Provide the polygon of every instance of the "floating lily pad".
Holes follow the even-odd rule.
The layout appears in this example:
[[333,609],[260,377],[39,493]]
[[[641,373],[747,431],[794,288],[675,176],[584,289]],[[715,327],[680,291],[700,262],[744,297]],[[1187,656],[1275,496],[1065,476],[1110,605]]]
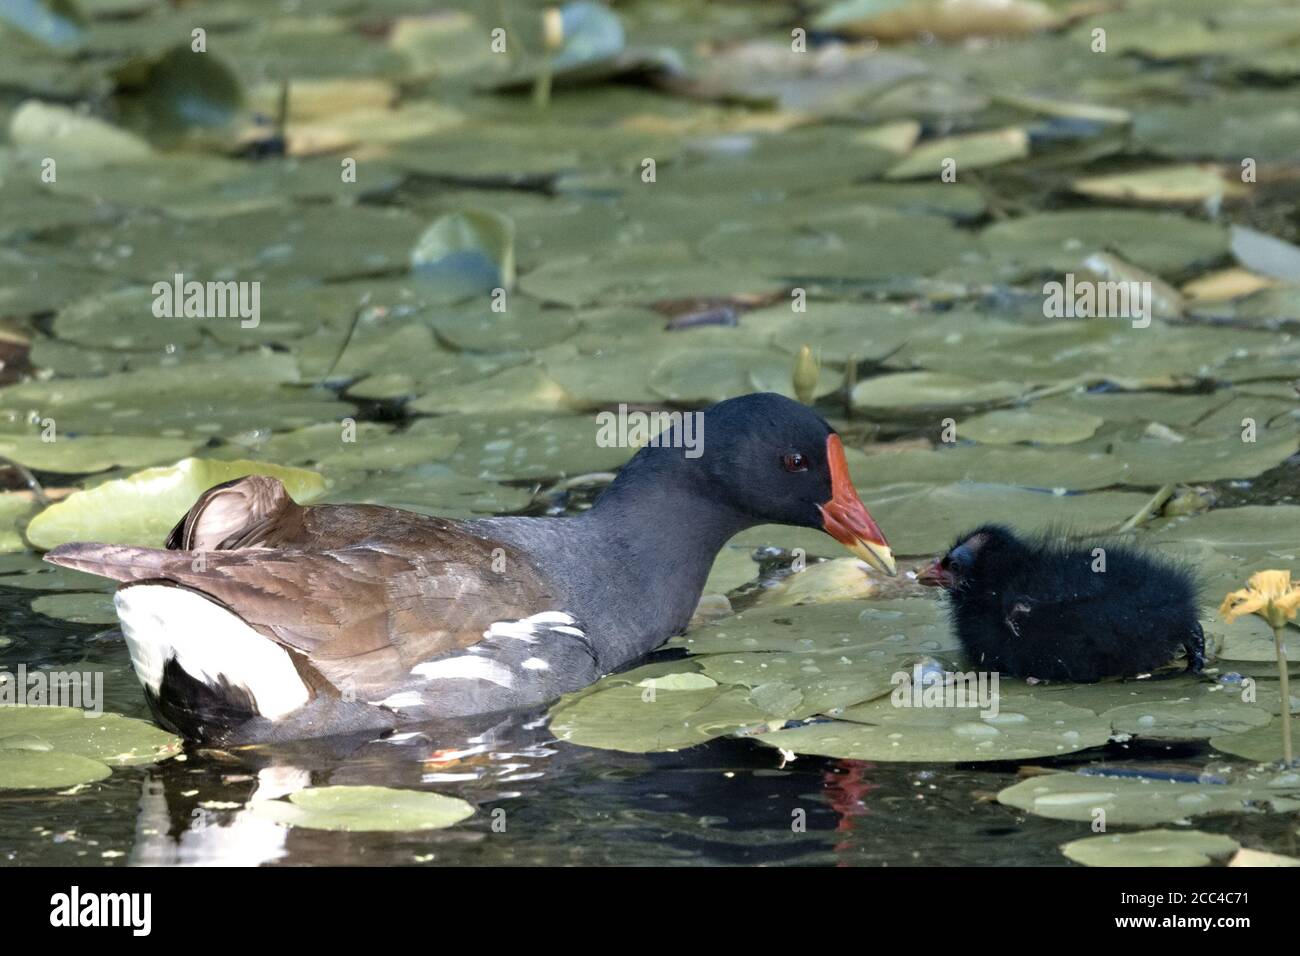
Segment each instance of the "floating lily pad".
[[790,606],[804,604],[822,604],[837,601],[866,599],[874,596],[881,590],[882,576],[858,558],[847,557],[807,564],[803,570],[789,575],[773,586],[761,592],[757,603],[766,606]]
[[1133,825],[1146,826],[1214,813],[1246,813],[1268,805],[1279,812],[1300,809],[1300,778],[1293,775],[1272,781],[1263,780],[1249,786],[1201,783],[1180,783],[1163,780],[1068,773],[1033,776],[998,793],[998,802],[1042,817],[1090,823],[1096,810],[1104,810],[1107,825]]
[[1039,213],[990,225],[981,235],[981,242],[993,260],[1022,275],[1040,271],[1065,272],[1076,269],[1089,253],[1111,250],[1138,266],[1163,275],[1173,274],[1196,263],[1210,263],[1228,252],[1228,232],[1223,227],[1170,214],[1122,210]]
[[725,594],[757,578],[759,569],[748,549],[731,547],[725,547],[717,555],[704,588],[704,592]]
[[[995,445],[939,446],[932,450],[907,449],[900,452],[860,456],[849,454],[850,468],[859,489],[906,482],[942,483],[975,482],[1031,488],[1085,491],[1125,483],[1128,474],[1123,462],[1112,455],[1096,451],[1018,448]],[[962,425],[957,425],[958,438],[962,436]]]
[[1152,866],[1186,867],[1203,866],[1230,856],[1240,845],[1230,837],[1193,830],[1156,829],[1126,834],[1106,834],[1072,841],[1061,846],[1062,853],[1074,862],[1090,866],[1147,867]]
[[1270,506],[1249,505],[1240,507],[1216,509],[1202,514],[1153,522],[1151,540],[1156,543],[1172,542],[1203,543],[1223,553],[1251,558],[1261,556],[1293,563],[1300,561],[1300,505],[1279,504]]
[[873,490],[869,496],[871,512],[882,527],[889,529],[890,541],[896,554],[933,554],[947,547],[957,532],[977,521],[1009,524],[1024,533],[1066,527],[1076,534],[1113,530],[1145,504],[1149,495],[1135,493],[1099,492],[1077,495],[1061,495],[995,485],[961,483],[942,486],[898,485]]
[[624,464],[636,450],[623,447],[602,447],[596,441],[600,426],[593,416],[552,416],[482,414],[445,416],[436,420],[438,429],[455,431],[463,441],[447,461],[462,474],[492,480],[543,478],[611,470]]
[[1127,483],[1138,485],[1157,485],[1176,482],[1205,482],[1225,479],[1254,477],[1282,463],[1300,448],[1300,436],[1293,434],[1263,435],[1255,442],[1243,442],[1238,431],[1219,438],[1192,438],[1182,441],[1166,441],[1158,439],[1118,440],[1110,444],[1112,452],[1125,466]]
[[[54,751],[77,755],[113,766],[127,766],[155,763],[181,752],[181,740],[145,721],[110,713],[95,715],[77,708],[45,706],[0,707],[0,738],[30,735],[48,742]],[[75,678],[80,672],[68,669]]]
[[420,282],[436,286],[445,292],[447,301],[464,299],[476,294],[486,294],[497,288],[510,289],[515,282],[514,225],[510,219],[497,213],[483,210],[466,210],[441,216],[420,236],[411,254],[412,273]]
[[[330,419],[337,420],[354,411],[351,405],[338,401],[330,392],[291,387],[299,380],[297,365],[289,354],[257,352],[231,357],[83,378],[61,378],[17,384],[0,391],[0,420],[9,423],[8,431],[29,431],[29,422],[52,418],[59,434],[145,434],[172,437],[213,434],[258,428],[287,429]],[[159,395],[185,395],[185,402],[161,402]]]
[[1015,382],[985,381],[955,375],[930,372],[902,372],[874,377],[856,384],[852,396],[854,407],[860,409],[908,409],[925,410],[972,407],[1003,402],[1017,397],[1027,389]]
[[458,413],[467,414],[488,413],[565,411],[572,409],[567,393],[541,366],[532,363],[509,368],[476,382],[463,384],[453,390],[441,389],[408,404],[412,412]]
[[27,545],[19,528],[26,523],[28,518],[38,510],[39,506],[31,495],[20,492],[7,492],[0,495],[0,553],[26,550]]
[[551,711],[551,730],[559,739],[578,745],[631,752],[646,752],[680,750],[768,719],[768,714],[749,700],[746,691],[721,686],[695,690],[678,690],[631,686],[613,686],[562,700]]
[[77,754],[57,751],[42,752],[23,749],[4,749],[4,742],[0,740],[0,789],[63,789],[104,779],[111,775],[112,769],[101,762]]
[[498,484],[482,478],[471,478],[436,463],[383,472],[366,473],[353,472],[333,487],[326,500],[332,503],[360,503],[393,507],[425,514],[456,518],[513,512],[523,509],[533,499],[529,489]]
[[139,435],[81,435],[59,436],[56,430],[53,441],[45,441],[38,435],[0,436],[0,455],[39,471],[72,474],[98,472],[114,467],[136,468],[182,458],[194,450],[196,442],[190,439]]
[[889,660],[902,655],[937,654],[955,649],[957,644],[948,627],[941,603],[924,597],[865,602],[851,601],[784,607],[755,607],[673,639],[669,645],[686,647],[691,653],[717,655],[740,652],[766,651],[799,654],[868,654],[874,660]]
[[1027,157],[1029,153],[1029,136],[1023,129],[1013,127],[1005,129],[969,134],[928,141],[916,147],[900,162],[885,173],[887,179],[907,179],[930,177],[939,180],[948,162],[955,163],[953,171],[959,182],[963,170],[980,169]]
[[1228,182],[1216,167],[1197,165],[1179,165],[1137,170],[1117,174],[1079,178],[1073,182],[1071,188],[1081,194],[1104,199],[1141,203],[1162,204],[1194,204],[1213,198],[1242,192],[1242,185]]
[[1240,734],[1269,723],[1273,717],[1265,707],[1245,703],[1225,692],[1198,694],[1192,697],[1146,703],[1132,703],[1106,710],[1099,716],[1109,721],[1116,733],[1127,733],[1140,738],[1180,740],[1207,739],[1221,735]]
[[1035,407],[992,411],[960,422],[957,427],[957,436],[986,444],[1010,444],[1024,442],[1051,444],[1067,444],[1084,440],[1092,436],[1105,420],[1093,415],[1041,410]]
[[152,150],[145,141],[131,133],[95,117],[65,106],[28,100],[14,112],[9,121],[9,138],[13,143],[30,151],[33,155],[53,158],[63,168],[89,167],[139,159],[149,156]]
[[696,660],[706,675],[725,685],[739,685],[754,691],[764,687],[769,695],[773,685],[799,692],[797,701],[784,696],[774,705],[769,696],[753,702],[766,709],[776,706],[773,716],[796,719],[831,712],[888,694],[894,687],[892,679],[904,666],[903,656],[892,646],[883,651],[862,649],[810,654],[806,653],[762,652],[709,655]]
[[406,790],[377,786],[330,786],[304,789],[291,794],[287,800],[257,801],[250,805],[254,813],[285,826],[309,829],[351,832],[408,832],[448,828],[474,815],[474,807],[462,799],[429,792]]
[[762,742],[791,751],[852,759],[910,762],[957,762],[1003,760],[1018,760],[1069,753],[1105,744],[1110,736],[1110,726],[1091,711],[1062,704],[1048,706],[1026,694],[1010,692],[1004,683],[1000,688],[995,715],[983,716],[972,692],[968,707],[928,707],[900,706],[893,698],[898,693],[904,701],[911,698],[900,689],[883,698],[845,709],[842,721],[820,722],[759,736]]
[[286,465],[313,467],[328,475],[343,471],[396,469],[444,459],[459,446],[459,436],[449,432],[440,433],[428,427],[401,433],[375,422],[353,422],[325,423],[269,436],[248,436],[247,440],[236,435],[235,458],[254,453],[260,459]]
[[[1267,723],[1244,732],[1211,737],[1210,744],[1218,751],[1260,763],[1272,763],[1282,761],[1284,756],[1282,741],[1282,721],[1280,717],[1274,717]],[[1292,716],[1293,735],[1300,723],[1296,717]]]
[[45,509],[28,525],[27,538],[36,546],[46,550],[71,541],[91,540],[103,543],[158,547],[176,522],[210,486],[255,473],[280,479],[294,499],[303,504],[324,493],[325,486],[320,474],[258,462],[187,458],[170,467],[146,469],[125,479],[107,481],[91,489],[79,491]]
[[76,593],[46,595],[38,598],[32,602],[32,610],[41,614],[79,624],[116,624],[118,620],[111,595],[99,593],[90,594]]

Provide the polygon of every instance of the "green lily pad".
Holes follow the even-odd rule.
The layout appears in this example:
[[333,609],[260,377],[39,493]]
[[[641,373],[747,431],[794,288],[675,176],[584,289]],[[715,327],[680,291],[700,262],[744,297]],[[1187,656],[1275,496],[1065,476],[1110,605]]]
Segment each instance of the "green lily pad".
[[1300,560],[1300,505],[1279,504],[1270,506],[1251,505],[1239,507],[1215,509],[1205,513],[1153,522],[1150,529],[1152,543],[1179,542],[1189,544],[1205,544],[1224,554],[1286,562],[1293,564]]
[[1262,435],[1256,442],[1243,442],[1238,432],[1219,438],[1190,438],[1183,441],[1165,441],[1157,438],[1115,441],[1110,445],[1112,452],[1126,467],[1126,483],[1137,485],[1156,485],[1178,482],[1190,483],[1254,477],[1282,463],[1300,448],[1300,436],[1293,434]]
[[790,574],[774,585],[760,592],[757,603],[766,606],[792,606],[804,604],[820,604],[848,600],[867,599],[879,593],[883,576],[856,557],[844,557],[808,564],[803,570]]
[[1240,845],[1230,837],[1193,830],[1156,829],[1127,834],[1107,834],[1075,840],[1062,845],[1062,853],[1074,862],[1090,866],[1146,867],[1151,866],[1186,867],[1207,866],[1236,852]]
[[435,793],[374,786],[330,786],[304,789],[291,794],[287,800],[256,801],[251,806],[253,812],[283,826],[346,832],[408,832],[448,828],[474,815],[474,806],[461,799]]
[[1025,533],[1067,527],[1077,534],[1113,530],[1145,504],[1149,495],[1135,493],[1111,492],[1065,495],[986,484],[960,483],[941,486],[900,484],[872,490],[868,496],[870,511],[882,527],[889,529],[890,542],[896,554],[912,555],[937,553],[949,546],[956,533],[976,521],[1008,524]]
[[112,713],[104,713],[97,716],[77,708],[45,706],[0,707],[0,738],[31,735],[48,742],[56,752],[74,754],[113,766],[129,766],[154,763],[180,753],[181,740],[147,722]]
[[379,505],[444,517],[467,517],[520,511],[533,499],[529,489],[498,484],[482,478],[472,478],[456,472],[441,464],[430,464],[383,472],[349,473],[333,487],[325,500],[332,503],[354,503]]
[[33,601],[32,610],[41,614],[79,624],[116,624],[118,620],[111,595],[100,593],[70,593],[45,595]]
[[845,709],[844,720],[821,722],[761,735],[757,739],[769,745],[796,752],[851,759],[909,762],[954,762],[1019,760],[1065,754],[1106,744],[1110,737],[1110,725],[1089,710],[1058,704],[1049,706],[1026,694],[1008,693],[1005,685],[1000,691],[997,714],[983,717],[979,707],[917,707],[896,705],[893,695]]
[[[1233,184],[1226,180],[1216,167],[1187,164],[1128,171],[1111,175],[1080,177],[1070,185],[1074,191],[1091,197],[1122,202],[1160,204],[1193,204],[1234,192]],[[1239,183],[1234,190],[1241,191]]]
[[635,686],[653,688],[657,690],[698,690],[712,688],[718,686],[718,682],[698,672],[687,672],[673,673],[655,677],[649,677],[637,682]]
[[955,161],[955,174],[959,182],[963,170],[983,169],[1027,157],[1029,153],[1029,137],[1024,129],[1011,127],[1006,129],[978,132],[928,141],[916,147],[902,160],[885,173],[886,179],[911,179],[929,177],[938,180],[948,161]]
[[191,130],[232,128],[244,105],[244,95],[237,75],[219,53],[193,50],[186,41],[152,57],[133,59],[116,70],[120,103],[126,115],[133,116],[154,138],[169,142],[177,141]]
[[[943,217],[900,213],[889,210],[864,207],[848,212],[836,212],[794,223],[784,218],[772,222],[730,223],[719,226],[699,243],[700,252],[709,259],[726,264],[748,264],[752,271],[778,279],[813,277],[850,279],[854,281],[894,279],[899,276],[931,275],[960,260],[972,247],[972,241]],[[869,247],[873,254],[863,257],[861,250]],[[882,235],[891,237],[888,243],[879,242]]]
[[992,224],[979,237],[990,258],[1002,268],[1021,276],[1047,271],[1058,273],[1075,270],[1090,253],[1112,250],[1125,260],[1163,276],[1174,274],[1195,264],[1212,262],[1228,252],[1228,232],[1224,227],[1171,214],[1124,210],[1088,210],[1035,214]]
[[541,366],[532,363],[506,369],[475,382],[463,384],[452,390],[442,389],[409,403],[408,408],[414,412],[475,414],[479,413],[538,412],[554,412],[571,410],[569,399],[563,388],[551,378]]
[[[31,423],[52,417],[60,434],[147,434],[165,437],[202,436],[253,429],[289,429],[331,419],[337,420],[354,412],[353,406],[339,401],[328,391],[292,387],[299,377],[294,357],[283,353],[255,352],[247,354],[83,378],[63,378],[25,382],[0,390],[0,429],[7,431],[29,431]],[[159,402],[162,394],[184,394],[185,402]]]
[[111,768],[100,762],[77,754],[57,751],[42,752],[23,749],[4,749],[0,740],[0,790],[7,789],[35,790],[40,789],[63,789],[104,779],[112,774]]
[[1146,826],[1214,813],[1244,813],[1267,805],[1278,811],[1293,811],[1300,807],[1300,778],[1293,774],[1274,780],[1263,780],[1246,785],[1184,783],[1142,778],[1125,778],[1073,773],[1057,773],[1032,777],[999,792],[997,799],[1001,803],[1046,818],[1091,823],[1096,809],[1104,810],[1107,825],[1131,825]]
[[217,484],[255,473],[280,479],[294,499],[303,504],[325,493],[324,479],[314,472],[257,462],[187,458],[170,467],[147,469],[124,479],[110,480],[91,489],[79,491],[45,509],[28,525],[27,536],[34,546],[47,550],[63,543],[88,540],[104,543],[157,547],[203,492]]
[[448,460],[449,464],[464,475],[490,480],[516,480],[546,478],[612,470],[624,464],[636,449],[601,446],[597,444],[598,424],[593,416],[544,416],[509,414],[446,415],[435,420],[440,430],[453,431],[461,436],[461,444]]
[[435,286],[444,291],[449,302],[480,294],[485,296],[496,288],[510,289],[515,283],[514,224],[508,217],[487,210],[466,210],[441,216],[420,236],[411,253],[411,266],[414,277],[423,283]]
[[782,699],[774,716],[796,719],[834,711],[888,694],[893,688],[892,677],[904,667],[903,656],[892,646],[823,653],[788,653],[772,651],[710,655],[696,659],[704,674],[721,684],[742,686],[753,690],[774,685],[799,691],[798,701]]
[[1245,703],[1225,692],[1197,694],[1186,698],[1123,705],[1101,712],[1102,720],[1109,720],[1116,733],[1127,733],[1139,738],[1167,740],[1209,739],[1223,735],[1240,734],[1269,723],[1273,717],[1265,707]]
[[[1272,763],[1282,761],[1284,756],[1282,741],[1282,720],[1280,716],[1273,718],[1267,723],[1244,732],[1211,737],[1210,744],[1215,750],[1260,763]],[[1293,735],[1300,735],[1300,720],[1293,714],[1291,721]]]
[[287,465],[313,467],[328,475],[346,471],[396,469],[444,459],[450,455],[460,443],[459,436],[451,432],[440,433],[428,427],[403,432],[372,422],[325,423],[269,436],[258,434],[232,439],[237,445],[231,457],[254,454],[261,460]]
[[757,578],[759,569],[748,549],[729,547],[725,547],[717,555],[704,588],[704,592],[725,594]]
[[34,156],[54,158],[60,168],[67,170],[141,159],[150,155],[152,151],[146,142],[133,134],[92,116],[66,106],[28,100],[14,112],[9,121],[9,140]]
[[637,753],[680,750],[768,719],[768,714],[749,700],[746,691],[720,686],[704,689],[678,690],[631,686],[615,686],[565,698],[552,708],[550,729],[559,739],[578,745]]
[[78,474],[102,471],[114,467],[137,468],[182,458],[194,450],[196,442],[190,439],[137,435],[82,435],[60,436],[55,432],[55,440],[46,442],[38,435],[0,436],[0,455],[35,470],[67,474]]
[[1011,444],[1025,442],[1049,444],[1067,444],[1084,440],[1092,436],[1105,420],[1093,415],[1041,410],[1037,406],[993,411],[959,422],[956,434],[963,439],[970,439],[985,444]]
[[867,656],[884,662],[909,653],[915,656],[944,653],[959,646],[948,625],[940,602],[927,598],[907,598],[879,601],[849,601],[788,607],[755,607],[672,639],[668,645],[685,647],[694,655],[718,655],[761,651],[816,655],[825,654]]
[[20,529],[31,515],[35,513],[39,507],[32,497],[19,492],[0,493],[0,553],[23,551],[28,547]]
[[925,410],[972,407],[1009,401],[1024,393],[1025,387],[1015,382],[983,381],[956,375],[931,372],[902,372],[877,376],[858,383],[853,389],[852,400],[855,408],[864,410],[881,409],[908,409]]
[[1113,455],[1100,452],[1069,449],[1050,450],[989,445],[958,444],[927,450],[910,449],[895,453],[866,455],[848,454],[851,472],[859,490],[907,482],[936,483],[969,482],[1076,491],[1085,491],[1125,483],[1127,474],[1124,464]]

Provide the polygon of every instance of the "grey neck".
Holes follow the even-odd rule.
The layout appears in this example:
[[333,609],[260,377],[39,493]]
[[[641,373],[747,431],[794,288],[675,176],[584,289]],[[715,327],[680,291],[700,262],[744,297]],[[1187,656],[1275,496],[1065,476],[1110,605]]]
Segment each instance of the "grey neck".
[[472,521],[475,530],[528,553],[563,603],[559,609],[577,617],[597,648],[602,669],[609,672],[645,654],[684,629],[694,611],[716,555],[730,537],[759,522],[732,509],[681,492],[670,494],[654,488],[642,488],[637,496],[606,493],[590,511],[576,517],[554,518],[503,517]]

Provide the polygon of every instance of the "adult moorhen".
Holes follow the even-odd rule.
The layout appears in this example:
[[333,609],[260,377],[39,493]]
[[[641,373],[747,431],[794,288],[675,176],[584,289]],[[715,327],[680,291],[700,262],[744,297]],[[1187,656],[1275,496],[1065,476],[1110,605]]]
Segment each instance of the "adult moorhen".
[[502,517],[457,521],[369,505],[297,505],[277,480],[253,475],[207,490],[174,529],[164,550],[88,543],[64,544],[45,555],[46,561],[122,581],[114,599],[135,669],[158,722],[194,739],[226,743],[322,736],[537,705],[582,687],[648,652],[686,626],[716,555],[729,538],[750,526],[772,523],[821,528],[879,570],[895,573],[891,549],[852,486],[840,438],[820,416],[800,404],[775,394],[754,394],[718,403],[702,413],[702,448],[681,447],[676,429],[659,446],[641,448],[588,512],[570,518]]
[[949,551],[917,576],[921,583],[946,589],[950,599],[950,619],[969,660],[974,665],[1018,677],[1087,682],[1148,672],[1170,662],[1182,648],[1186,653],[1188,671],[1198,673],[1204,665],[1204,637],[1197,613],[1197,587],[1191,570],[1120,541],[1079,548],[1048,534],[1026,542],[1001,525],[986,525],[961,535]]

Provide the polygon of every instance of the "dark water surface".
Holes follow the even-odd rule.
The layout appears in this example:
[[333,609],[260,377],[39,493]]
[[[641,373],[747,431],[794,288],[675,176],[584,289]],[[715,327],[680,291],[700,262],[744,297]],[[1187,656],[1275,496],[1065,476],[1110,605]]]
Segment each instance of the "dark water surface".
[[[882,764],[801,756],[783,767],[779,752],[744,739],[720,738],[683,752],[642,755],[573,746],[550,737],[543,712],[428,729],[395,741],[333,740],[225,752],[198,748],[155,766],[117,768],[110,778],[74,794],[0,792],[0,863],[11,865],[494,865],[1067,865],[1058,845],[1081,836],[1079,824],[1032,817],[993,801],[994,793],[1020,779],[1015,765]],[[279,797],[307,785],[383,785],[460,796],[478,807],[475,816],[451,829],[416,833],[347,833],[280,827],[248,810],[248,802]],[[0,665],[14,669],[19,660],[106,671],[107,709],[148,718],[118,630],[68,626],[22,611],[29,594],[9,590],[0,607],[10,622],[23,624],[23,644],[0,651]],[[1230,833],[1245,844],[1291,853],[1297,838],[1286,816],[1253,815],[1198,818],[1197,828]],[[1112,743],[1103,764],[1112,768],[1174,766],[1191,771],[1212,761],[1207,745],[1151,746],[1141,752]],[[1090,755],[1034,762],[1035,766],[1063,768],[1096,759]]]

